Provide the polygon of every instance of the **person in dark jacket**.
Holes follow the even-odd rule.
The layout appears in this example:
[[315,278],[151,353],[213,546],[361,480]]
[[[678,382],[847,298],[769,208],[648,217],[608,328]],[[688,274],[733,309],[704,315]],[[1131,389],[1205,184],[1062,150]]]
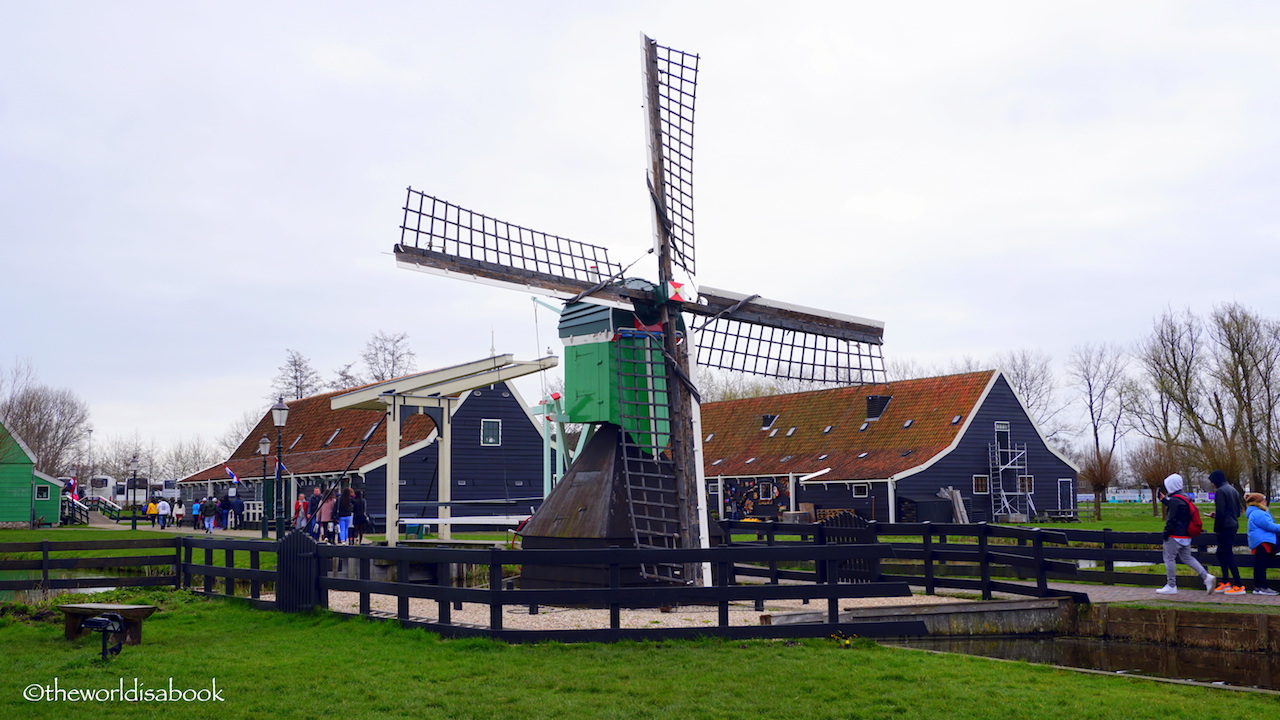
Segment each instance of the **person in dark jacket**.
[[347,544],[351,524],[354,510],[354,497],[352,488],[348,487],[342,489],[337,505],[338,527],[338,540],[339,544]]
[[1162,493],[1160,500],[1167,508],[1167,518],[1164,530],[1163,557],[1166,568],[1166,585],[1155,592],[1162,594],[1174,594],[1178,592],[1176,582],[1176,564],[1180,561],[1192,568],[1203,581],[1207,592],[1212,593],[1215,587],[1215,579],[1192,555],[1190,548],[1192,538],[1189,532],[1191,517],[1190,499],[1181,493],[1184,485],[1183,478],[1175,473],[1164,479],[1164,488],[1168,493]]
[[367,502],[360,491],[355,491],[353,502],[353,531],[355,544],[361,544],[365,533],[368,529],[369,521],[367,510]]
[[319,486],[315,486],[311,495],[307,500],[308,526],[308,532],[314,539],[319,540],[320,532],[318,513],[322,498],[321,494],[321,490]]
[[1230,595],[1244,595],[1245,591],[1234,553],[1234,549],[1239,527],[1239,518],[1241,511],[1241,498],[1239,493],[1227,480],[1225,473],[1220,470],[1214,470],[1208,478],[1214,487],[1215,510],[1209,514],[1214,520],[1214,531],[1217,537],[1217,556],[1221,569],[1221,582],[1215,587],[1214,592]]

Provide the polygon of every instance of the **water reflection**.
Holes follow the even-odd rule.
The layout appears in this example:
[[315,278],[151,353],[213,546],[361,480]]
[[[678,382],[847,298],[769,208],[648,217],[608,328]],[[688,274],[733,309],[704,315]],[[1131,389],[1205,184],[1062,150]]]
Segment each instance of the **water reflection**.
[[1096,638],[1052,637],[957,637],[906,639],[885,643],[892,645],[1113,672],[1220,683],[1280,690],[1280,662],[1267,653],[1228,651],[1109,640]]

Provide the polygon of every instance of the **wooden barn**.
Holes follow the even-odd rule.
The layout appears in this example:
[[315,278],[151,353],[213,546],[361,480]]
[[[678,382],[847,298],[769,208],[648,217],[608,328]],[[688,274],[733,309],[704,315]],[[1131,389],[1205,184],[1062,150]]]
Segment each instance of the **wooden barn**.
[[0,528],[26,528],[34,524],[57,524],[60,520],[60,506],[63,483],[35,469],[37,458],[23,440],[0,423]]
[[[529,514],[539,505],[543,487],[544,445],[542,432],[515,388],[502,381],[459,393],[452,405],[451,499],[459,504],[452,509],[452,516]],[[342,390],[286,402],[289,412],[283,434],[284,482],[292,497],[348,476],[353,488],[367,494],[369,511],[381,526],[386,515],[387,429],[383,411],[360,409],[332,409],[332,399],[354,391]],[[249,521],[260,518],[260,500],[264,469],[263,456],[258,453],[260,438],[267,437],[272,445],[265,464],[266,475],[274,478],[276,430],[268,411],[229,458],[179,482],[185,500],[212,494],[222,496],[232,488],[247,501]],[[438,458],[439,446],[435,421],[415,410],[400,421],[399,516],[436,516],[435,506],[405,504],[434,502],[439,496]],[[465,505],[483,499],[494,504]],[[234,481],[227,471],[233,472],[240,482]]]
[[960,492],[969,521],[1023,520],[1039,516],[1074,515],[1077,468],[1061,453],[1049,446],[1004,376],[998,370],[703,404],[704,458],[710,509],[720,517],[779,517],[783,512],[813,510],[816,520],[849,509],[866,519],[882,521],[954,521],[954,504],[937,496],[947,486]]

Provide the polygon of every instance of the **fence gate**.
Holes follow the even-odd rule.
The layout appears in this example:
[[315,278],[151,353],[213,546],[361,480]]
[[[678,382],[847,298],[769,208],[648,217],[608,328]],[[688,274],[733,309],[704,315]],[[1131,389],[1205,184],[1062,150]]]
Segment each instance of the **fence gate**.
[[[851,512],[844,512],[822,520],[824,544],[874,544],[879,542],[876,532],[869,528],[869,523],[859,516]],[[880,563],[878,559],[851,559],[839,562],[839,582],[865,583],[878,581],[880,574]]]
[[278,542],[276,600],[278,610],[289,612],[304,612],[313,609],[319,602],[319,571],[320,567],[316,541],[304,532],[291,532],[282,540]]

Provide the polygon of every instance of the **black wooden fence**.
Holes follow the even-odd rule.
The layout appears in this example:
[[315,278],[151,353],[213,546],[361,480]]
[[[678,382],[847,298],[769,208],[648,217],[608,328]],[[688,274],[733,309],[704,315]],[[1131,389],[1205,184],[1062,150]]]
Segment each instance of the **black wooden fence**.
[[[0,571],[27,572],[26,579],[0,579],[0,590],[65,589],[110,586],[182,586],[204,594],[246,598],[263,608],[299,610],[326,605],[330,590],[355,592],[358,614],[385,617],[452,636],[485,635],[512,640],[589,640],[710,634],[731,637],[778,637],[843,633],[865,635],[910,634],[911,628],[890,624],[879,626],[841,624],[839,602],[857,597],[907,595],[911,585],[932,593],[941,588],[1036,596],[1071,595],[1086,603],[1088,597],[1053,589],[1049,580],[1154,586],[1164,583],[1164,574],[1117,568],[1117,563],[1161,564],[1159,533],[1045,529],[980,524],[908,523],[868,523],[863,527],[725,521],[719,548],[690,550],[534,550],[320,545],[296,532],[280,543],[252,539],[188,536],[163,539],[0,543]],[[534,611],[547,605],[608,608],[608,624],[585,630],[535,631],[504,627],[504,616],[523,607]],[[793,599],[825,605],[826,621],[817,625],[731,626],[729,605]],[[568,589],[522,589],[506,575],[524,565],[599,566],[610,581],[606,586]],[[708,564],[712,581],[707,587],[621,585],[625,568],[651,562]],[[716,623],[693,628],[629,629],[621,626],[623,609],[688,606],[716,607]],[[488,606],[488,626],[467,626],[453,621],[453,611],[466,602]],[[458,567],[473,567],[484,580],[475,588],[455,583]],[[381,614],[371,608],[375,594],[395,597],[396,612]],[[1207,566],[1212,536],[1201,536],[1193,544]],[[412,599],[425,600],[432,611],[418,616],[410,612]],[[111,574],[93,575],[94,569],[111,570]],[[101,556],[75,557],[100,550]],[[1082,561],[1098,567],[1080,569]]]

